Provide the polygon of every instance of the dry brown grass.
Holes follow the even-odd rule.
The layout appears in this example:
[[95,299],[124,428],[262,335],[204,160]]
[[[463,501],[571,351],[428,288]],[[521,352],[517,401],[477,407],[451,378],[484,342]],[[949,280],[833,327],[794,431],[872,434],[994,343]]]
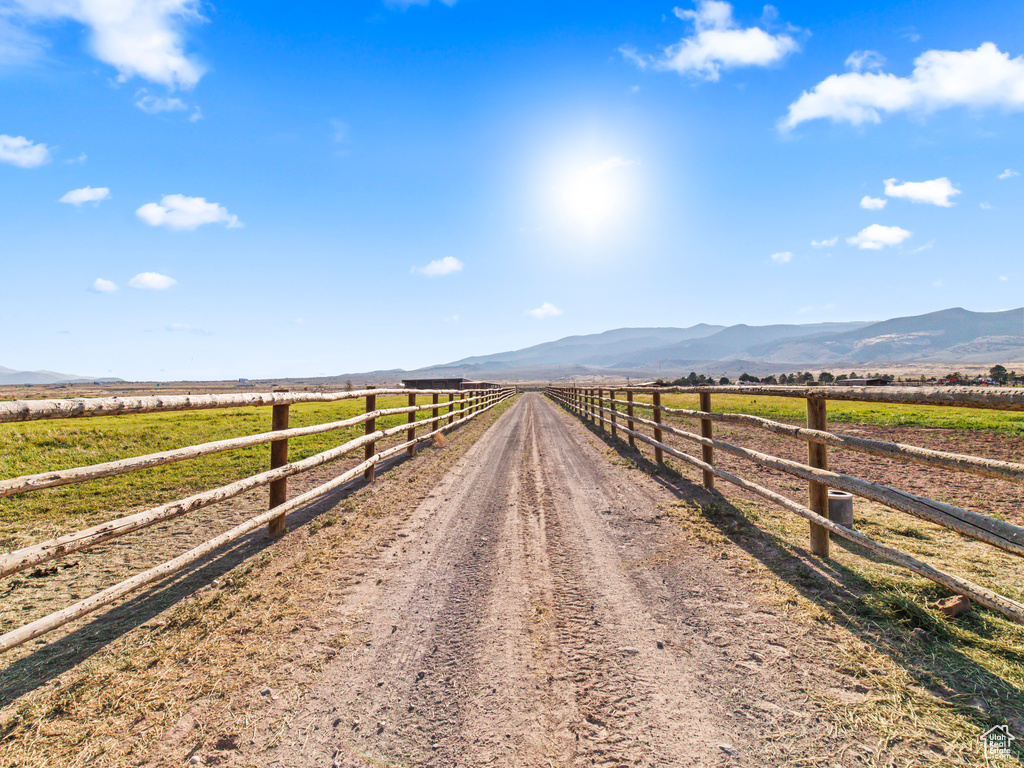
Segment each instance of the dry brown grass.
[[[808,642],[800,652],[824,666],[840,665],[836,671],[862,683],[861,696],[838,690],[808,689],[807,694],[836,728],[872,732],[878,737],[869,766],[971,766],[984,764],[979,736],[994,725],[1008,724],[1013,733],[1024,734],[1024,628],[979,606],[952,620],[930,605],[950,594],[947,589],[879,559],[859,547],[834,540],[830,559],[822,559],[809,554],[807,522],[771,505],[729,498],[729,486],[713,501],[684,500],[671,505],[665,512],[690,538],[738,554],[761,598],[808,627]],[[1017,600],[1024,598],[1024,563],[1014,557],[930,523],[905,517],[876,504],[860,501],[856,512],[858,529],[886,545],[907,551],[944,569],[969,577]],[[637,465],[678,479],[684,486],[699,479],[694,473],[671,462],[665,470],[640,460]]]

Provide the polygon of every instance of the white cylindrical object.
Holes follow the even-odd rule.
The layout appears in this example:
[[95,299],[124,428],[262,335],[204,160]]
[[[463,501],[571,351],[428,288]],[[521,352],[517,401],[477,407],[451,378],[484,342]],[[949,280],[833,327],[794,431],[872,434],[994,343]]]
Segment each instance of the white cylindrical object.
[[834,522],[845,527],[853,529],[854,520],[853,515],[853,494],[843,491],[831,489],[828,492],[828,497],[829,519]]

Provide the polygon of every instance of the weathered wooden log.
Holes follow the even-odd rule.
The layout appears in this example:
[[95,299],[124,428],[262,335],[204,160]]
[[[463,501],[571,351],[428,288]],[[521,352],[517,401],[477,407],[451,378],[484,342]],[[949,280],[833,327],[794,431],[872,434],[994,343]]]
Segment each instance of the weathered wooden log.
[[[9,553],[0,555],[0,578],[32,566],[149,526],[234,497],[249,490],[301,473],[335,460],[350,452],[397,434],[406,429],[406,424],[384,430],[376,430],[309,458],[240,480],[233,483],[131,515],[102,523],[80,531],[68,534]],[[416,424],[429,424],[430,420],[426,419]],[[280,434],[294,432],[289,430]]]
[[[221,452],[249,447],[282,439],[288,439],[339,430],[385,416],[410,412],[407,407],[388,409],[381,409],[340,421],[228,439],[87,466],[23,476],[0,481],[0,498],[16,494],[113,476]],[[428,405],[417,410],[428,410]]]
[[628,436],[628,442],[631,447],[635,447],[635,439],[632,431],[635,427],[633,419],[634,410],[633,391],[627,391],[627,425],[629,430],[631,430]]
[[812,430],[752,415],[725,413],[707,413],[685,409],[663,408],[666,413],[721,422],[736,423],[758,427],[770,432],[803,440],[820,442],[830,446],[891,459],[910,462],[1024,484],[1024,464],[929,449],[898,443],[862,438],[835,433]]
[[[652,403],[654,417],[653,422],[653,426],[654,440],[660,444],[663,440],[663,434],[660,427],[662,420],[662,414],[660,409],[661,401],[661,392],[654,392],[652,395],[653,405]],[[664,463],[663,451],[659,448],[655,446],[655,463],[660,464]]]
[[[270,469],[275,469],[288,464],[288,439],[284,438],[271,442],[270,463]],[[269,509],[283,505],[287,498],[287,477],[270,482],[269,487]],[[272,430],[280,432],[288,429],[289,423],[289,404],[272,406]],[[272,538],[277,538],[284,534],[286,529],[285,513],[271,520],[268,526],[268,535]]]
[[[661,429],[694,442],[711,445],[719,450],[748,459],[758,464],[785,472],[809,481],[813,480],[833,488],[837,488],[947,527],[1017,555],[1024,556],[1024,528],[978,513],[880,484],[847,475],[819,469],[717,440],[710,440],[669,425],[661,424]],[[655,421],[637,416],[633,419],[639,423],[655,426]]]
[[[68,607],[0,636],[0,654],[111,603],[137,589],[176,573],[226,544],[236,540],[270,522],[273,518],[304,506],[365,472],[367,468],[408,449],[407,443],[402,443],[372,456],[328,482],[245,522],[166,563],[156,566]],[[420,440],[432,438],[432,434],[421,436]],[[468,416],[451,426],[472,418]],[[438,431],[446,431],[447,426]]]
[[[828,517],[828,486],[814,479],[809,479],[808,484],[809,509],[819,516]],[[826,401],[820,398],[807,398],[807,428],[822,432],[827,431],[827,422]],[[812,553],[822,557],[829,557],[829,530],[811,520],[809,529],[810,547]],[[827,469],[827,446],[815,440],[807,443],[808,449],[808,466],[818,469]]]
[[746,395],[801,398],[818,397],[828,400],[958,407],[1018,411],[1024,410],[1024,388],[984,387],[903,387],[889,386],[867,387],[831,386],[799,387],[763,385],[739,386],[714,385],[699,387],[638,387],[630,388],[634,393],[649,394],[656,392],[664,394],[697,394],[704,392],[715,394]]
[[[331,393],[298,392],[278,393],[248,393],[131,397],[83,398],[48,400],[26,400],[0,401],[0,423],[32,421],[36,420],[110,416],[145,413],[228,408],[254,407],[303,403],[323,403],[362,398],[371,391],[380,396],[405,395],[411,390],[393,388]],[[453,393],[459,390],[424,390],[425,395],[435,391],[440,394]]]
[[840,537],[862,546],[888,562],[907,569],[957,592],[1018,623],[1024,624],[1024,605],[963,578],[943,571],[898,550],[885,546],[854,530],[846,528],[771,490],[695,458],[666,444],[656,445],[656,441],[641,432],[623,429],[628,432],[633,432],[633,437],[691,465],[702,470],[711,472],[718,477],[777,504]]
[[374,440],[384,438],[383,432],[374,432],[303,460],[245,478],[223,486],[114,520],[107,521],[83,530],[67,534],[5,554],[0,555],[0,577],[8,575],[47,561],[103,542],[232,498],[245,492],[283,478],[303,472],[334,460]]
[[[699,395],[699,402],[701,411],[706,413],[711,411],[711,393],[701,392]],[[714,450],[712,446],[706,444],[702,446],[702,460],[709,465],[714,465]],[[711,419],[701,419],[701,436],[709,439],[713,437],[713,427]],[[710,490],[714,490],[714,474],[704,470],[703,475],[703,485]]]

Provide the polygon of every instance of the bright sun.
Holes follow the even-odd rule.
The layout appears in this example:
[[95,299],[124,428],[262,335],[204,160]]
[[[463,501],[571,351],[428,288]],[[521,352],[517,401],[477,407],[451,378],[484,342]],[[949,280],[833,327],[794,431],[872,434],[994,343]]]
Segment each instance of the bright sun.
[[620,157],[611,157],[597,164],[568,172],[557,187],[556,196],[561,212],[572,226],[591,233],[601,230],[619,218],[627,204],[626,181],[623,177],[623,169],[633,164]]

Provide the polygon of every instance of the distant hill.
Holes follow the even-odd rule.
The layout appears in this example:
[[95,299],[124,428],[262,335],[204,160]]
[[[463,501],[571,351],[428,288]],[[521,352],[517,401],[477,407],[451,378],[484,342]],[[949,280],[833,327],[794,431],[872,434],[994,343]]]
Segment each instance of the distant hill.
[[[599,374],[619,377],[672,376],[695,371],[733,376],[744,370],[753,374],[848,364],[934,362],[938,363],[1007,362],[1024,360],[1024,308],[995,312],[972,312],[959,307],[926,314],[879,321],[756,326],[740,324],[729,327],[701,324],[686,328],[623,328],[590,335],[568,337],[518,350],[466,358],[448,363],[390,376],[390,381],[404,377],[454,377],[520,379],[548,379]],[[351,374],[360,379],[372,374]]]
[[93,377],[62,373],[44,370],[30,371],[20,371],[0,366],[0,385],[27,385],[85,382],[101,381],[106,382],[113,382],[122,381],[122,379],[110,377]]
[[598,366],[609,366],[617,364],[625,352],[640,353],[710,336],[724,330],[724,326],[700,324],[687,328],[623,328],[585,336],[572,336],[515,351],[467,358],[436,367],[443,368],[471,367],[480,370],[496,370],[515,367],[530,367],[572,364]]

